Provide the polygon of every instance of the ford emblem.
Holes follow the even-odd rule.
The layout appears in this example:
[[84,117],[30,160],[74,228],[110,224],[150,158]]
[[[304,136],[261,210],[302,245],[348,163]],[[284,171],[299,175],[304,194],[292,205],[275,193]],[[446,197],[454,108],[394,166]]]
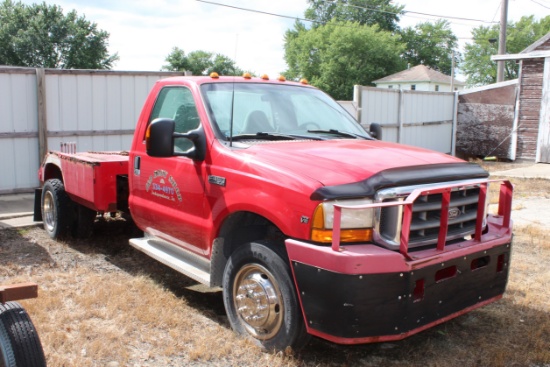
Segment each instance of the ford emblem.
[[453,208],[449,209],[448,214],[448,219],[454,219],[461,215],[461,211],[460,209],[455,207],[456,208]]

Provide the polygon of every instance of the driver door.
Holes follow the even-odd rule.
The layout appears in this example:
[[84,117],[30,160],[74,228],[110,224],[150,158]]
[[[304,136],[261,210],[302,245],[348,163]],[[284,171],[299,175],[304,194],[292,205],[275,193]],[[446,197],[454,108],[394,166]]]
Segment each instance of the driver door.
[[[205,238],[205,211],[206,205],[204,191],[204,161],[195,161],[186,157],[157,158],[148,156],[145,152],[145,142],[142,148],[139,170],[134,170],[134,175],[138,174],[139,178],[134,177],[136,183],[133,194],[135,198],[133,210],[139,218],[140,223],[146,232],[164,239],[179,246],[200,254],[207,254],[208,245]],[[149,123],[157,118],[170,118],[174,120],[176,132],[184,133],[199,128],[200,121],[191,91],[185,87],[165,87],[160,92],[152,113],[149,119]],[[193,147],[192,142],[186,139],[176,139],[174,151],[185,151]]]

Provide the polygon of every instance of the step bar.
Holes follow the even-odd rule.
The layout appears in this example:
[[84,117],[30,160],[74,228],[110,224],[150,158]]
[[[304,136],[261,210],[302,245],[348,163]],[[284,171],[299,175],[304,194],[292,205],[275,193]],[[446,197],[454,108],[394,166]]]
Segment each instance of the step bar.
[[144,237],[142,238],[135,238],[129,240],[130,245],[167,266],[211,288],[210,275],[210,263],[209,261],[156,237]]

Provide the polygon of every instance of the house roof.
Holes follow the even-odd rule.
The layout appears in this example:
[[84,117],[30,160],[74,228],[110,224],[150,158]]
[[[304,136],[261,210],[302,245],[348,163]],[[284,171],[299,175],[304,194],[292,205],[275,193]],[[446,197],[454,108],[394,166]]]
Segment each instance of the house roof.
[[[405,82],[431,82],[436,83],[451,84],[451,77],[424,65],[418,65],[408,69],[373,81],[374,83]],[[465,85],[465,83],[454,78],[454,85]]]

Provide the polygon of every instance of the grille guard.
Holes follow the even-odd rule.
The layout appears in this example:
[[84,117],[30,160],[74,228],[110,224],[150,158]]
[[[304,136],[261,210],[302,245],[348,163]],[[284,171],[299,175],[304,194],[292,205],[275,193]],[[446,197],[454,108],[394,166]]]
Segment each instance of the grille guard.
[[[403,201],[397,202],[384,202],[353,206],[349,205],[337,204],[334,205],[334,216],[333,229],[332,250],[337,252],[341,251],[340,243],[341,235],[341,221],[342,209],[350,210],[369,209],[375,209],[394,206],[403,206],[404,209],[400,240],[399,251],[404,257],[410,260],[409,251],[409,237],[414,203],[421,195],[442,194],[442,206],[440,216],[440,227],[436,249],[439,251],[444,251],[447,238],[449,206],[451,193],[452,189],[465,186],[465,183],[461,182],[460,183],[431,186],[428,188],[418,188],[411,192]],[[480,189],[479,196],[479,202],[485,203],[487,196],[487,184],[494,182],[500,182],[500,187],[498,211],[498,216],[503,217],[502,228],[510,228],[511,222],[511,215],[513,186],[509,180],[491,180],[481,179],[468,181],[468,185],[479,185]],[[485,205],[478,205],[475,230],[473,240],[479,242],[483,231],[484,209]]]

